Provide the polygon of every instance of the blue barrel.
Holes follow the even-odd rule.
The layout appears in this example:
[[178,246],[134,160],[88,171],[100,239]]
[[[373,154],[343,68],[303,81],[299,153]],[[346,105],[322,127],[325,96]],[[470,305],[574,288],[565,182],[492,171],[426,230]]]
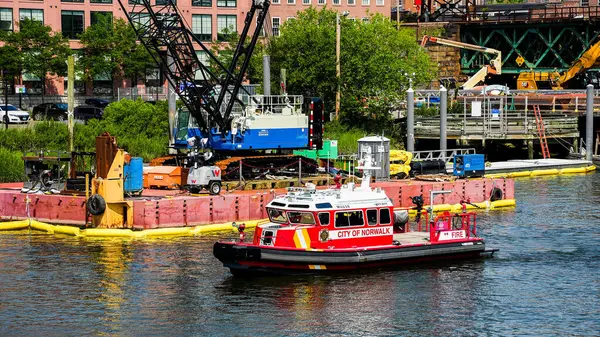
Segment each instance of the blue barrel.
[[130,163],[125,165],[124,168],[125,179],[124,188],[125,193],[137,193],[143,191],[143,162],[142,158],[138,157],[134,157],[130,159]]

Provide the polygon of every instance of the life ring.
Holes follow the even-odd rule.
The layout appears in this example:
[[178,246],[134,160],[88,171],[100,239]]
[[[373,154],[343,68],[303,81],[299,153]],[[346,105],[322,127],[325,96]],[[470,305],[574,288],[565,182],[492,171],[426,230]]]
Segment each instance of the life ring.
[[491,192],[490,201],[495,201],[504,199],[503,198],[503,193],[501,189],[497,187],[494,187]]
[[106,208],[106,203],[103,197],[97,194],[93,194],[95,195],[90,196],[86,203],[87,208],[90,214],[95,215],[99,215],[103,214]]

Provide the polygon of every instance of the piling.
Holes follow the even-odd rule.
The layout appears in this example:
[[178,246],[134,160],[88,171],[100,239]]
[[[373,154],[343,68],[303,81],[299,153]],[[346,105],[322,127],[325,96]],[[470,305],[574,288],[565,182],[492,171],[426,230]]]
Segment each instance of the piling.
[[[171,81],[167,81],[167,90],[168,112],[169,136],[169,142],[170,146],[173,146],[175,142],[175,129],[176,107],[176,92],[177,88],[175,86],[176,84]],[[170,65],[171,71],[175,71],[175,64],[171,55],[169,51],[167,51],[168,63]]]
[[592,84],[588,84],[586,90],[587,88],[586,95],[586,160],[592,161],[593,149],[593,105],[594,101],[593,92],[594,88]]
[[407,148],[406,146],[408,152],[414,152],[414,90],[410,87],[407,91]]
[[[444,151],[447,150],[447,89],[442,86],[440,90],[440,150]],[[447,153],[442,152],[443,157],[445,157]]]
[[266,96],[271,95],[270,70],[270,56],[268,55],[263,55],[263,87],[264,95]]

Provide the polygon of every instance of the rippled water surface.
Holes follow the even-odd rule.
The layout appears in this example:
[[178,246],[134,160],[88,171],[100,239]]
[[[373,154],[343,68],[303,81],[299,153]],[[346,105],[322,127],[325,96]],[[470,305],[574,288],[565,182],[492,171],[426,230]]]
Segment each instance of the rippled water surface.
[[600,329],[600,173],[585,175],[533,178],[516,181],[517,209],[480,213],[478,230],[487,240],[488,246],[502,249],[494,258],[461,262],[325,276],[234,279],[212,255],[212,244],[218,237],[187,238],[149,241],[95,240],[37,234],[0,234],[0,336],[73,336],[96,335],[121,336],[332,336],[568,336],[599,336]]

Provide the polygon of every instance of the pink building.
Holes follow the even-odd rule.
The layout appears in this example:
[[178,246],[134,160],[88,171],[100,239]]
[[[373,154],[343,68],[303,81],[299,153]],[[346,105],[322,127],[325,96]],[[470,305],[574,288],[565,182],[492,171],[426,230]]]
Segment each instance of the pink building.
[[[0,30],[16,30],[20,19],[27,17],[38,20],[69,37],[71,48],[76,49],[81,46],[76,38],[85,28],[94,23],[99,14],[109,13],[114,17],[126,18],[117,0],[0,0]],[[239,31],[243,28],[245,16],[251,5],[251,0],[177,0],[177,4],[190,28],[201,40],[209,42],[219,39],[219,33],[227,27]],[[348,18],[359,19],[367,18],[367,13],[381,13],[389,17],[393,0],[271,0],[270,16],[273,35],[278,35],[280,26],[286,21],[295,17],[296,13],[312,6],[318,8],[325,7],[332,8],[340,12],[349,11]],[[97,78],[91,86],[79,81],[75,83],[75,93],[89,95],[117,95],[113,91],[114,87],[123,87],[132,86],[129,82],[115,83],[109,78]],[[48,82],[46,94],[64,94],[66,85],[64,78],[50,78]],[[146,82],[136,84],[140,86],[165,86],[164,80],[157,70],[148,70],[150,75]],[[25,73],[22,80],[31,93],[41,92],[41,80]],[[137,0],[122,0],[131,3]],[[151,0],[159,3],[165,0]]]

